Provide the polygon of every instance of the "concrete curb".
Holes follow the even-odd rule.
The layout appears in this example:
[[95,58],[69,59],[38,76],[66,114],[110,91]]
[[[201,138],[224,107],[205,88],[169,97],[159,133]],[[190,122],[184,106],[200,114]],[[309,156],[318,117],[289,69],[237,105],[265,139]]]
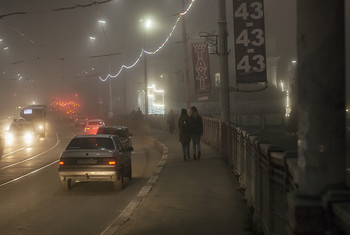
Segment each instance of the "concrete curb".
[[160,150],[162,155],[161,159],[158,164],[158,165],[153,174],[149,179],[146,184],[142,187],[140,191],[134,199],[132,199],[126,207],[116,219],[99,235],[115,235],[120,227],[129,220],[130,217],[133,212],[139,205],[145,195],[151,190],[153,186],[156,182],[157,181],[162,170],[166,164],[168,157],[168,147],[155,139],[150,138],[153,139],[153,144]]

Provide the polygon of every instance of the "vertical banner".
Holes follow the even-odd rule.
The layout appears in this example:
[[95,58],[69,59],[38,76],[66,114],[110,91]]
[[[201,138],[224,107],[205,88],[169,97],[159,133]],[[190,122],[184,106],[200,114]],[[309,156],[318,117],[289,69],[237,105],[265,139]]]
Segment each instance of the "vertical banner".
[[198,42],[192,42],[192,54],[194,70],[194,79],[195,89],[196,93],[201,93],[210,92],[211,88],[210,74],[209,65],[209,56],[208,43],[207,43],[204,38],[202,41]]
[[266,74],[266,59],[265,38],[264,9],[263,0],[233,0],[234,27],[235,53],[235,63],[237,83],[246,83],[265,82],[267,81]]

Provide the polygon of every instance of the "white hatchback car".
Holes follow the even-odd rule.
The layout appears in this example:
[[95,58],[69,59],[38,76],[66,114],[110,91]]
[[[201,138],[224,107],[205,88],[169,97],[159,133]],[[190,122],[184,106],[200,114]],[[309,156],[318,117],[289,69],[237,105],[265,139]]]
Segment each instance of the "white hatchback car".
[[91,119],[93,120],[88,120],[86,123],[85,129],[84,130],[85,134],[96,134],[99,127],[104,126],[105,126],[105,122],[104,124],[103,120],[99,119]]

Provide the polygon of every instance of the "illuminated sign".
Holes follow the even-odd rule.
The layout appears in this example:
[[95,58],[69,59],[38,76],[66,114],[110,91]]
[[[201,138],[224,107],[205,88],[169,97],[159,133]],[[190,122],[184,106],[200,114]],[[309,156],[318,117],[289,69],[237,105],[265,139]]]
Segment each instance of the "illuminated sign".
[[192,45],[193,63],[194,79],[195,89],[197,93],[201,93],[210,92],[211,88],[210,74],[209,55],[208,44],[203,38],[202,41],[198,42],[193,42]]
[[32,114],[32,109],[24,109],[24,114]]

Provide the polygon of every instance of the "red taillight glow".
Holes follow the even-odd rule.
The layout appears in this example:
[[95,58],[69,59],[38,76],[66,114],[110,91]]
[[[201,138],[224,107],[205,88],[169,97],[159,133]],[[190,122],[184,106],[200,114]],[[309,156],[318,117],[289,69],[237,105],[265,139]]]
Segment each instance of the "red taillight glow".
[[63,161],[59,161],[59,165],[64,165],[64,162]]
[[116,165],[116,161],[109,161],[109,165]]

